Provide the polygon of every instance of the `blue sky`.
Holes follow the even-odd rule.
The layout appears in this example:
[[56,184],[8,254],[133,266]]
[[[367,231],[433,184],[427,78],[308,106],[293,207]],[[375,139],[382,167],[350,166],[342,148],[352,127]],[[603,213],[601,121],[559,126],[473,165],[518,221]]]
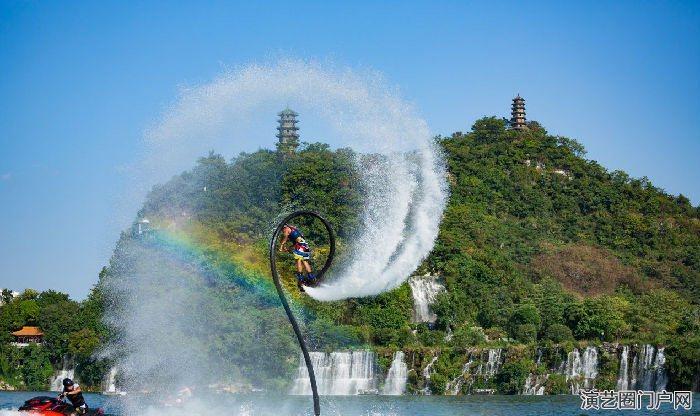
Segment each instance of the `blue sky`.
[[[47,2],[0,0],[0,283],[0,287],[64,290],[81,299],[96,281],[99,269],[106,264],[123,223],[117,200],[128,184],[122,168],[134,161],[140,151],[143,132],[177,96],[179,87],[207,82],[227,68],[281,56],[335,61],[338,65],[378,70],[416,106],[436,134],[468,130],[474,120],[485,115],[507,115],[511,97],[518,92],[527,99],[529,118],[540,121],[550,132],[576,138],[588,148],[588,156],[610,169],[622,169],[637,177],[646,176],[670,193],[684,193],[697,205],[700,201],[700,170],[697,165],[700,150],[700,2],[409,2],[270,2],[253,5],[228,2]],[[256,143],[251,149],[273,145],[272,124],[269,142]]]

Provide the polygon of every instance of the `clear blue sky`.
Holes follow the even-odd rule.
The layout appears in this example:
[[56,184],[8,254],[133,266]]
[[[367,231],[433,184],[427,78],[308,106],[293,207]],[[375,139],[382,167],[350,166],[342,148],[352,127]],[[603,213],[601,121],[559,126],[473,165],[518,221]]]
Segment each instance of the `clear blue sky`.
[[140,149],[143,131],[175,97],[180,86],[207,82],[228,67],[266,59],[279,54],[305,59],[330,59],[343,66],[377,69],[414,104],[436,134],[467,130],[475,119],[485,115],[507,115],[511,97],[518,92],[528,100],[528,115],[554,133],[576,138],[588,148],[588,156],[610,169],[624,169],[634,176],[648,176],[655,185],[700,203],[700,133],[700,2],[465,2],[316,2],[290,1],[242,6],[227,2],[53,2],[0,0],[0,287],[60,289],[81,299],[96,281],[98,271],[107,261],[122,225],[115,200],[126,182],[121,167],[133,162]]

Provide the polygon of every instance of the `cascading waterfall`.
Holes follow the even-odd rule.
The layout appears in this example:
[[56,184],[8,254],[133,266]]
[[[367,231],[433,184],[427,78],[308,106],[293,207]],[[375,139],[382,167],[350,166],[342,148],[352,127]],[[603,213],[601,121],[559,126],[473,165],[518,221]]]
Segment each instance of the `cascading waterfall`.
[[566,366],[566,377],[570,384],[571,394],[577,394],[581,388],[591,388],[597,375],[598,356],[598,352],[597,348],[588,346],[584,351],[582,356],[577,348],[568,354]]
[[582,367],[580,354],[577,348],[567,354],[566,369],[566,373],[567,379],[579,376]]
[[[566,359],[558,368],[553,369],[552,373],[565,375],[571,394],[577,394],[582,389],[589,389],[594,386],[595,380],[598,375],[598,349],[590,346],[583,349],[583,354],[576,348],[567,354]],[[540,395],[544,394],[545,389],[544,385],[548,379],[551,373],[546,374],[529,374],[525,381],[522,392],[526,395]],[[537,353],[538,364],[541,359],[542,353],[539,349]]]
[[531,374],[530,373],[526,379],[522,395],[543,395],[545,390],[544,384],[547,380],[549,378],[549,374],[540,375]]
[[581,384],[577,385],[574,394],[578,393],[579,389],[583,388],[588,389],[592,388],[595,380],[598,374],[598,348],[588,346],[584,351],[581,362],[581,372],[578,376],[583,379]]
[[[469,392],[473,383],[477,378],[483,381],[487,381],[496,375],[501,367],[503,356],[503,349],[490,349],[479,351],[471,351],[468,353],[467,362],[463,365],[461,374],[446,383],[445,390],[445,395],[457,395],[464,391]],[[483,392],[492,393],[491,389],[483,389],[482,394]]]
[[668,378],[665,366],[666,359],[665,358],[665,347],[660,347],[657,351],[656,357],[654,362],[655,374],[655,384],[654,388],[657,391],[665,390],[668,380]]
[[[544,384],[547,380],[549,378],[549,374],[531,374],[526,378],[522,393],[524,395],[543,395],[545,390]],[[541,348],[536,348],[536,366],[541,364],[543,352]]]
[[470,379],[470,375],[471,369],[474,363],[473,355],[469,352],[469,357],[467,363],[464,364],[462,368],[461,374],[454,379],[446,383],[445,392],[446,395],[457,395],[461,392],[463,387],[468,379]]
[[102,392],[106,394],[118,394],[119,392],[117,389],[116,384],[117,368],[113,366],[110,369],[109,373],[107,374],[102,382]]
[[664,347],[657,348],[652,345],[646,344],[635,350],[631,367],[629,363],[630,348],[623,345],[620,358],[620,368],[618,376],[617,385],[617,390],[630,390],[659,391],[665,389],[668,380],[665,365],[665,354]]
[[62,379],[67,378],[74,379],[74,368],[72,360],[65,355],[62,360],[62,368],[56,374],[52,380],[50,384],[50,391],[63,391]]
[[412,321],[415,323],[426,322],[435,322],[437,316],[430,310],[430,306],[435,300],[437,295],[441,292],[445,290],[444,286],[438,282],[434,276],[413,276],[408,280],[414,302],[413,317]]
[[638,364],[642,365],[641,366],[638,371],[640,375],[639,381],[642,390],[651,390],[654,386],[654,381],[656,373],[654,366],[654,354],[655,350],[653,346],[646,344],[643,348],[641,354],[641,359]]
[[[656,348],[650,344],[639,347],[621,346],[619,350],[619,373],[616,390],[662,390],[666,388],[668,378],[665,367],[665,352],[663,347]],[[571,394],[577,394],[583,389],[592,389],[599,374],[599,356],[601,352],[598,347],[589,346],[583,349],[575,349],[561,356],[561,362],[550,363],[551,366],[546,374],[529,374],[523,385],[522,395],[545,395],[545,386],[551,374],[559,374],[565,377]],[[485,381],[493,377],[499,372],[503,359],[503,349],[487,349],[480,352],[476,351],[468,353],[467,361],[463,366],[461,374],[446,383],[444,395],[454,395],[472,391],[470,387],[464,388],[478,379]],[[422,372],[426,383],[425,394],[429,394],[428,384],[436,358],[434,356]],[[544,362],[542,349],[538,349],[535,354],[538,365]],[[487,392],[491,389],[483,389],[474,392],[480,393]]]
[[618,379],[616,385],[617,390],[628,390],[629,386],[629,376],[628,372],[629,364],[629,346],[623,346],[620,357],[619,366],[619,370]]
[[498,348],[499,349],[488,349],[488,356],[486,362],[481,364],[478,369],[477,374],[487,379],[495,376],[498,371],[499,371],[501,364],[502,349]]
[[[318,352],[310,352],[319,392],[324,395],[353,395],[376,392],[376,380],[375,375],[376,357],[373,351],[352,351],[350,352],[334,352],[330,353]],[[295,395],[311,395],[311,387],[308,372],[303,357],[300,355],[300,361],[295,381],[290,394]]]
[[638,353],[633,356],[633,357],[631,369],[631,373],[630,377],[629,386],[630,388],[634,388],[636,389],[637,384],[637,380],[639,365],[639,353]]
[[385,395],[401,395],[406,391],[407,373],[407,367],[403,351],[396,351],[394,354],[391,366],[388,372],[382,392]]
[[430,381],[433,367],[438,358],[438,355],[432,357],[431,361],[425,367],[422,372],[423,377],[425,381],[425,386],[422,391],[422,394],[427,395],[431,395],[430,385]]

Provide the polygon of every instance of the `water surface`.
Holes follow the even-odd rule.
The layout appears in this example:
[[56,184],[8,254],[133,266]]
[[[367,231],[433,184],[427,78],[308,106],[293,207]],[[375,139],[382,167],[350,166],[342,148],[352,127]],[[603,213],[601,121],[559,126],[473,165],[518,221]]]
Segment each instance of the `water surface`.
[[[477,415],[482,416],[571,415],[700,415],[700,402],[696,397],[691,411],[674,411],[667,405],[656,411],[584,411],[580,409],[580,399],[576,396],[402,396],[398,397],[384,396],[372,396],[322,397],[322,415],[345,416],[446,416]],[[108,414],[120,416],[131,414],[154,416],[202,415],[215,416],[302,416],[311,415],[311,399],[305,396],[273,396],[265,394],[245,395],[214,395],[204,399],[196,396],[180,406],[165,407],[154,397],[139,397],[131,396],[121,397],[87,394],[86,399],[90,405],[103,407]],[[57,393],[37,392],[0,392],[0,416],[18,415],[15,411],[24,400],[37,395],[53,395]],[[122,411],[124,405],[131,405],[140,410],[131,412]]]

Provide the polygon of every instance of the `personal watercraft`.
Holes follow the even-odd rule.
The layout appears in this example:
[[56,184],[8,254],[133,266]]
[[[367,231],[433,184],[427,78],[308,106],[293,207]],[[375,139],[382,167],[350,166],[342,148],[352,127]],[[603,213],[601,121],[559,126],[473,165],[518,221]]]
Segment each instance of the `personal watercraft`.
[[[37,396],[25,401],[23,405],[19,407],[19,411],[23,411],[30,412],[44,416],[66,416],[76,414],[73,406],[65,401],[49,396]],[[104,415],[104,411],[100,407],[95,409],[89,409],[86,414],[89,416],[100,416]]]

